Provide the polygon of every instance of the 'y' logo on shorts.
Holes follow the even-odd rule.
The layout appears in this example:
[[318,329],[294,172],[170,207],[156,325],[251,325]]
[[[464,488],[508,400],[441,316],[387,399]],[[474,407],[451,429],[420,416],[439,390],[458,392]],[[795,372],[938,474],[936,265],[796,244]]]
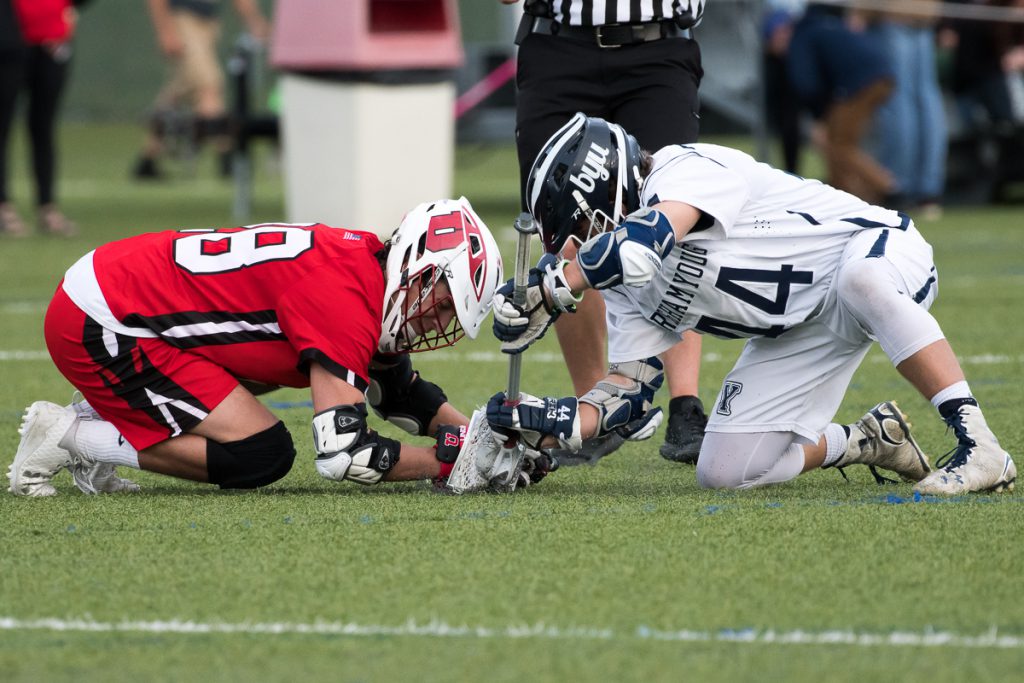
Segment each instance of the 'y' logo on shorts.
[[731,403],[742,391],[743,385],[737,382],[727,381],[723,384],[721,399],[716,409],[716,413],[727,416],[731,414]]

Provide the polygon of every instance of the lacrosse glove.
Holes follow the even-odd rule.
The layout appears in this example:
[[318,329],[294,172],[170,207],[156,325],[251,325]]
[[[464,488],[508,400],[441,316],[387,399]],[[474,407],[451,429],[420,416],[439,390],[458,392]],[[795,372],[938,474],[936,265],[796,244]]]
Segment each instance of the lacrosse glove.
[[578,410],[578,401],[576,397],[558,398],[547,397],[541,398],[520,392],[518,403],[506,405],[506,392],[499,392],[489,399],[486,409],[486,416],[493,432],[508,439],[520,438],[530,449],[539,450],[539,445],[544,437],[549,436],[556,438],[561,446],[573,452],[578,452],[582,446],[581,428]]
[[529,272],[527,285],[525,306],[521,307],[514,304],[514,279],[510,279],[496,291],[493,300],[493,333],[502,342],[501,349],[503,353],[514,354],[521,353],[545,334],[549,326],[564,312],[575,312],[575,306],[582,298],[573,295],[565,279],[563,271],[566,261],[558,261],[553,254],[545,254]]

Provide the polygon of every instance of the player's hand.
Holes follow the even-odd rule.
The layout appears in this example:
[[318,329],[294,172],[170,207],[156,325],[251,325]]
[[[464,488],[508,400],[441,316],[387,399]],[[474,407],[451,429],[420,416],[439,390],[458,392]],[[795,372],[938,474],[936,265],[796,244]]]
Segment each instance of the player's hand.
[[538,483],[550,473],[558,469],[559,464],[556,458],[548,453],[527,448],[525,452],[525,457],[517,486],[517,490]]
[[580,269],[590,286],[596,289],[605,289],[623,284],[634,287],[646,286],[660,271],[664,260],[675,244],[675,237],[668,217],[654,209],[644,209],[631,215],[619,226],[612,231],[603,233],[589,240],[580,247],[577,258]]
[[496,291],[492,304],[494,313],[493,330],[496,337],[503,342],[501,346],[502,353],[520,354],[544,335],[551,324],[564,312],[573,312],[580,298],[573,295],[566,282],[563,271],[565,262],[560,262],[554,255],[545,254],[534,268],[529,270],[525,306],[518,306],[513,302],[514,288],[514,279],[508,281]]
[[631,441],[641,441],[651,438],[664,419],[664,414],[662,408],[658,407],[647,412],[641,417],[615,429],[618,434],[626,440]]
[[486,408],[487,418],[492,430],[498,435],[507,438],[520,438],[530,449],[539,450],[543,438],[554,437],[562,447],[577,453],[583,445],[577,399],[573,397],[561,398],[546,397],[540,398],[520,392],[518,403],[507,405],[505,392],[499,392],[490,399]]

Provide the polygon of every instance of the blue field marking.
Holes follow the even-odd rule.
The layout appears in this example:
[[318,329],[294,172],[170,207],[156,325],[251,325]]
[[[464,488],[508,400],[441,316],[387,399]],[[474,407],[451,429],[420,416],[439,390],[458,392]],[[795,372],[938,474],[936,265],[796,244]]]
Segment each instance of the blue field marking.
[[313,404],[311,400],[303,400],[301,401],[269,401],[267,405],[271,408],[276,409],[305,408],[312,408]]

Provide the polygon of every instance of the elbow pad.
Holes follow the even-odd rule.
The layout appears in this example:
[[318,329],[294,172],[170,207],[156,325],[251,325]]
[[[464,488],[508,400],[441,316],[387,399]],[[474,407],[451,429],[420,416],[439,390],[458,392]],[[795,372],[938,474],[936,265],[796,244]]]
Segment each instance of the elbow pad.
[[399,461],[401,445],[398,441],[383,437],[366,426],[366,409],[364,404],[340,405],[315,414],[312,425],[316,457],[315,466],[322,477],[337,481],[345,479],[362,484],[377,484]]
[[645,360],[611,365],[609,373],[631,380],[626,386],[603,380],[578,400],[597,408],[599,415],[598,432],[595,436],[603,435],[641,419],[651,410],[654,395],[663,383],[663,365],[657,357],[652,357]]
[[595,237],[583,244],[579,249],[577,259],[583,275],[590,286],[596,289],[604,289],[622,284],[636,287],[645,286],[660,272],[664,260],[675,245],[675,236],[668,218],[658,210],[647,208],[632,214],[618,227]]
[[411,434],[425,436],[431,422],[442,405],[447,401],[447,397],[440,387],[424,379],[413,369],[408,355],[402,353],[394,364],[377,368],[371,367],[369,371],[370,383],[367,393],[367,400],[377,415]]

